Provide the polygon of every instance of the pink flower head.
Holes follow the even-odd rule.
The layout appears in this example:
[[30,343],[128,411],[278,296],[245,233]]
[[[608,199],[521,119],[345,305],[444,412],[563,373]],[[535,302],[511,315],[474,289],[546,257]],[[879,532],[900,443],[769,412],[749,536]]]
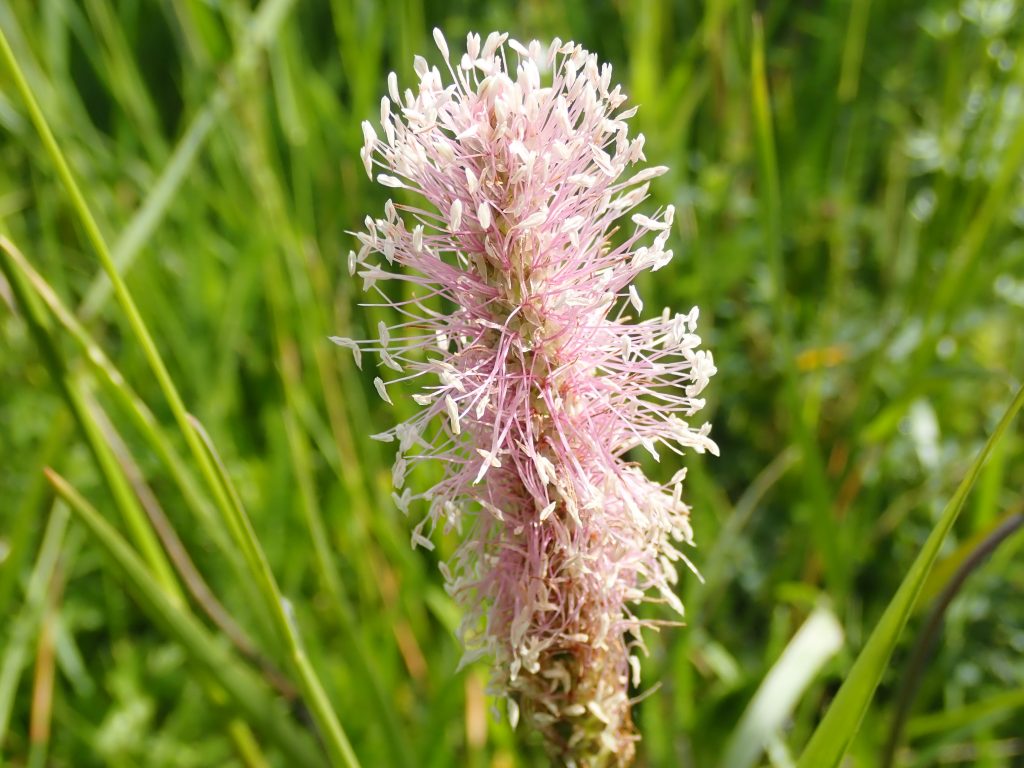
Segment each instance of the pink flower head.
[[[521,717],[542,732],[552,753],[577,766],[629,765],[637,736],[630,717],[629,684],[638,685],[642,625],[632,607],[646,600],[665,602],[682,613],[674,588],[681,544],[693,543],[688,508],[681,499],[682,470],[667,484],[647,479],[629,451],[717,451],[706,423],[695,428],[686,421],[705,405],[699,394],[717,369],[695,333],[698,310],[638,321],[644,304],[632,283],[639,273],[664,267],[673,255],[666,247],[674,211],[670,205],[649,216],[635,211],[648,197],[648,182],[668,169],[630,170],[644,158],[642,134],[630,139],[620,87],[611,88],[611,67],[575,43],[521,44],[503,34],[468,35],[466,53],[453,63],[443,36],[434,31],[448,74],[415,57],[418,88],[400,93],[393,73],[380,115],[383,138],[365,121],[362,157],[367,173],[385,186],[403,190],[402,203],[387,202],[383,219],[368,219],[348,265],[400,320],[380,326],[375,340],[334,339],[356,353],[375,352],[397,382],[419,381],[418,414],[375,438],[399,444],[393,471],[396,503],[404,513],[419,498],[429,503],[429,512],[412,533],[413,543],[431,549],[430,535],[438,524],[465,534],[456,555],[442,567],[449,591],[467,611],[460,632],[469,661],[485,654],[493,659],[492,692],[506,697],[513,725]],[[445,472],[437,485],[417,493],[403,486],[411,464],[437,461]],[[377,392],[390,404],[388,384],[376,377]]]

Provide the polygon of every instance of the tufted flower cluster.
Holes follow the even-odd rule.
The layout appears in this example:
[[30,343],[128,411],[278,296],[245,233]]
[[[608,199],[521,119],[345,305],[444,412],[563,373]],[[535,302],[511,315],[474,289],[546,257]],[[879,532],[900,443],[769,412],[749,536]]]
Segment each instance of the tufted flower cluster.
[[[368,218],[348,265],[389,310],[394,324],[379,323],[376,340],[333,339],[355,353],[374,352],[393,377],[374,381],[380,396],[390,404],[389,383],[417,381],[418,414],[375,438],[398,445],[393,471],[395,503],[405,512],[420,499],[430,510],[413,532],[413,543],[432,550],[430,535],[437,526],[461,531],[461,546],[442,570],[450,592],[466,611],[461,631],[468,661],[486,655],[493,660],[492,692],[505,697],[513,725],[521,718],[543,733],[549,749],[569,766],[629,765],[638,739],[630,715],[629,685],[638,686],[642,620],[633,611],[642,601],[662,601],[683,612],[674,590],[682,545],[693,543],[688,508],[681,498],[682,470],[666,485],[647,478],[629,452],[716,451],[707,423],[693,428],[687,421],[705,405],[700,393],[717,369],[695,332],[699,310],[638,321],[644,306],[632,281],[644,270],[658,271],[673,257],[666,245],[674,214],[671,205],[649,216],[635,211],[648,197],[648,182],[668,169],[629,170],[644,159],[644,136],[628,137],[625,97],[611,82],[611,67],[575,43],[521,44],[503,34],[468,35],[466,52],[455,62],[441,33],[434,32],[448,74],[416,57],[417,89],[400,92],[393,72],[379,113],[383,139],[367,121],[361,158],[370,177],[401,192],[401,203],[387,202],[383,219]],[[439,464],[444,474],[434,486],[418,493],[405,486],[406,474],[419,461]]]

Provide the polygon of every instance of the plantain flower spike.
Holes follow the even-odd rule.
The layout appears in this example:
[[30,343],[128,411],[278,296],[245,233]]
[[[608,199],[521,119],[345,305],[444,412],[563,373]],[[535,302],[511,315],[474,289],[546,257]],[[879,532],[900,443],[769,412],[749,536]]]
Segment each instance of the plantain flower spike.
[[[441,32],[433,31],[445,72],[416,56],[417,86],[401,92],[393,72],[380,108],[380,131],[365,121],[362,160],[371,179],[402,192],[403,203],[386,202],[383,219],[367,218],[348,265],[377,303],[390,307],[393,324],[379,323],[377,339],[333,339],[356,354],[375,353],[390,380],[374,379],[379,396],[391,404],[390,384],[402,381],[420,409],[414,416],[375,438],[398,444],[393,473],[395,503],[404,512],[421,499],[428,511],[412,532],[413,544],[431,549],[434,529],[459,530],[461,546],[441,568],[448,590],[465,611],[460,633],[467,662],[486,656],[493,664],[490,692],[505,699],[512,726],[521,720],[541,733],[551,754],[565,765],[590,768],[631,765],[638,736],[632,722],[629,689],[639,686],[642,620],[633,610],[644,601],[664,602],[681,614],[683,607],[674,591],[679,563],[692,567],[680,548],[693,542],[688,506],[681,499],[683,470],[665,484],[647,478],[629,452],[718,452],[707,423],[691,426],[716,365],[696,334],[698,310],[643,319],[644,305],[633,283],[639,274],[668,265],[673,206],[642,213],[650,181],[668,169],[643,166],[644,136],[629,136],[626,98],[611,79],[611,67],[575,43],[521,44],[504,34],[468,35],[465,52],[455,61]],[[407,473],[417,462],[437,463],[444,475],[433,487],[415,492],[404,485]]]

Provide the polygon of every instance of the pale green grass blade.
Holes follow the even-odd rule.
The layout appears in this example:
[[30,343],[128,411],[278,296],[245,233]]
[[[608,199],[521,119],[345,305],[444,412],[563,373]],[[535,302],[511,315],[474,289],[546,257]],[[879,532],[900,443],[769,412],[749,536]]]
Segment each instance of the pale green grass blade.
[[765,677],[744,712],[725,749],[718,768],[749,768],[756,764],[762,753],[783,728],[800,698],[821,669],[842,647],[844,633],[834,614],[829,609],[819,608],[812,613],[796,633],[781,656]]
[[[2,746],[9,724],[15,697],[31,644],[34,638],[43,612],[46,594],[55,572],[65,537],[69,514],[63,502],[58,502],[53,505],[36,561],[27,584],[25,601],[20,611],[10,618],[8,639],[0,656],[0,746]],[[0,763],[2,763],[2,751],[0,751]]]
[[[122,274],[129,270],[138,254],[159,225],[193,166],[210,133],[227,110],[238,87],[239,76],[254,65],[257,55],[272,41],[296,0],[265,0],[254,13],[252,20],[235,56],[217,87],[194,117],[144,202],[113,245],[112,256],[114,267]],[[80,312],[82,319],[93,317],[108,300],[112,284],[108,277],[102,274],[95,279],[85,295]]]
[[917,716],[909,721],[906,730],[907,736],[911,739],[938,734],[943,734],[985,723],[1001,718],[1007,718],[1024,709],[1024,688],[993,695],[987,698],[967,704],[961,707],[931,714]]
[[919,593],[937,556],[943,541],[955,522],[967,496],[994,446],[1000,441],[1024,403],[1024,387],[1021,387],[990,437],[971,465],[929,536],[896,593],[869,637],[844,682],[799,760],[798,768],[831,768],[839,764],[851,740],[857,731],[877,687],[887,667],[902,630],[912,612]]
[[111,90],[137,129],[136,136],[152,157],[161,158],[167,154],[159,126],[159,117],[154,103],[144,83],[131,50],[120,26],[115,8],[106,0],[85,0],[83,11],[97,37],[95,66],[109,81]]
[[870,0],[863,1],[851,4],[846,37],[843,50],[842,67],[837,93],[839,101],[848,102],[854,99],[857,93],[866,40],[866,34],[871,5]]
[[221,686],[231,700],[233,708],[244,716],[258,731],[280,748],[294,765],[320,766],[324,763],[312,743],[285,714],[282,708],[259,678],[236,659],[190,615],[170,600],[129,545],[77,491],[55,472],[48,470],[48,478],[58,494],[90,531],[114,563],[136,595],[141,606],[154,622],[180,643],[197,664]]

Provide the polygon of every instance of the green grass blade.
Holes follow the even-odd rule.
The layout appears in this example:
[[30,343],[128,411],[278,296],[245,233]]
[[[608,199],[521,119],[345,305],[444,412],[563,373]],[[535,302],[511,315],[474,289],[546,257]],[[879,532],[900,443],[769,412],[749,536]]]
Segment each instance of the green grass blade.
[[[190,510],[227,562],[232,566],[247,597],[255,606],[260,604],[237,551],[207,498],[202,495],[192,475],[155,417],[128,384],[125,378],[84,327],[67,308],[53,289],[12,244],[0,236],[0,248],[34,292],[25,301],[41,300],[63,331],[80,346],[84,360],[123,411],[129,415],[139,432],[170,473]],[[276,673],[250,645],[236,643],[245,656],[255,661],[276,678]],[[71,380],[74,389],[66,398],[75,397],[81,377]],[[107,454],[108,441],[104,440],[97,450]],[[208,608],[216,601],[201,600],[195,595],[201,605]],[[127,507],[129,515],[133,514],[134,498],[134,493]],[[93,421],[97,420],[86,410],[82,416]],[[58,365],[54,370],[68,367],[62,362]],[[181,576],[188,582],[188,574],[182,571]],[[222,619],[218,624],[225,627]]]
[[884,672],[904,626],[912,612],[919,593],[937,556],[943,540],[954,524],[966,498],[993,448],[1001,439],[1024,403],[1024,387],[1021,387],[990,437],[971,465],[929,536],[924,545],[856,660],[839,691],[800,758],[797,768],[831,768],[838,765],[857,730]]
[[843,49],[842,66],[837,93],[838,100],[844,103],[852,101],[856,96],[859,85],[860,70],[862,65],[871,5],[870,0],[863,1],[851,4],[847,33]]
[[8,550],[0,565],[0,615],[11,615],[22,565],[31,550],[36,532],[40,511],[48,505],[52,493],[42,474],[44,466],[55,463],[60,452],[66,444],[73,429],[73,422],[67,409],[60,411],[50,426],[50,430],[31,465],[33,469],[29,488],[18,504],[13,506],[13,525],[4,533]]
[[772,304],[778,359],[784,361],[781,372],[786,402],[792,414],[792,427],[800,448],[806,499],[803,503],[814,538],[815,547],[822,560],[829,585],[834,592],[842,592],[845,576],[840,570],[844,561],[838,555],[838,540],[835,534],[832,514],[833,504],[816,435],[816,417],[808,414],[806,406],[808,399],[801,390],[796,367],[785,363],[793,359],[793,322],[786,280],[787,272],[783,247],[783,203],[771,99],[769,89],[763,21],[756,15],[753,21],[751,65],[751,96],[760,191],[760,219],[772,277]]
[[988,537],[1016,515],[1020,514],[1017,509],[1011,509],[968,537],[951,553],[937,562],[923,585],[918,602],[915,608],[915,613],[920,613],[927,608],[929,603],[939,595],[963,564]]
[[158,383],[177,424],[201,471],[204,480],[216,499],[218,508],[229,522],[233,513],[231,503],[212,463],[196,432],[192,429],[184,403],[129,290],[116,268],[110,250],[67,162],[1,29],[0,30],[0,57],[11,75],[47,152],[55,166],[62,183],[71,199],[72,206],[102,266],[112,283],[115,296],[128,321],[128,325]]
[[1024,687],[990,696],[980,701],[976,701],[961,707],[926,715],[919,716],[909,721],[906,730],[908,738],[912,739],[935,734],[943,734],[975,726],[1000,718],[1007,718],[1019,710],[1024,712]]
[[224,466],[198,420],[192,419],[196,434],[210,452],[210,460],[217,469],[225,493],[232,502],[231,530],[250,568],[257,580],[257,586],[269,609],[280,639],[288,655],[288,659],[298,679],[298,685],[311,714],[316,722],[333,765],[359,768],[358,760],[306,652],[296,624],[246,512]]
[[28,325],[53,379],[60,389],[84,436],[115,502],[135,543],[143,554],[164,589],[180,604],[184,599],[173,571],[151,525],[133,492],[123,471],[111,450],[90,410],[80,381],[69,368],[49,328],[49,321],[37,299],[26,284],[24,275],[18,268],[18,251],[5,237],[0,237],[0,269],[6,276],[22,308]]
[[311,741],[300,732],[258,677],[243,665],[207,632],[196,619],[170,600],[144,564],[117,531],[62,477],[51,470],[47,470],[47,475],[56,492],[86,526],[117,566],[136,595],[142,608],[149,614],[152,620],[178,641],[201,668],[223,688],[237,710],[262,734],[279,747],[294,765],[321,766],[323,762]]
[[344,641],[349,645],[351,657],[357,661],[358,674],[365,675],[369,691],[395,760],[402,766],[414,766],[414,759],[409,753],[393,710],[389,705],[383,684],[373,663],[372,656],[363,643],[358,631],[358,620],[341,583],[338,566],[331,552],[327,528],[317,505],[312,486],[312,471],[308,447],[292,414],[286,410],[284,414],[285,432],[294,464],[303,515],[315,556],[318,574],[334,608],[339,614]]

